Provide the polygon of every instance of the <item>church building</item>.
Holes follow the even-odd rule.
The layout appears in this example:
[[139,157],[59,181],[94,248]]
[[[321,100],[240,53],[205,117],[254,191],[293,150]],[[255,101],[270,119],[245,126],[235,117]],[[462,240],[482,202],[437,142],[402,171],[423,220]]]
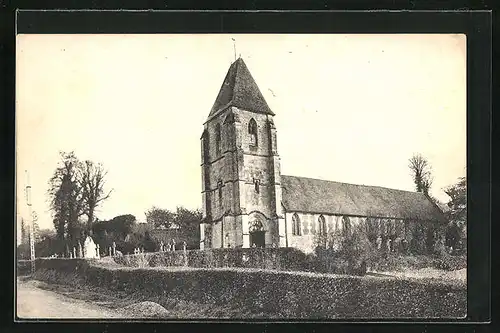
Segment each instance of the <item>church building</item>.
[[201,139],[203,221],[200,227],[200,248],[294,247],[310,253],[314,250],[318,236],[330,234],[335,232],[348,233],[354,226],[364,224],[368,230],[374,230],[370,237],[371,242],[377,239],[411,242],[417,232],[428,234],[437,230],[446,223],[444,214],[425,194],[373,186],[357,185],[293,176],[282,175],[280,171],[280,160],[277,144],[277,130],[272,119],[275,115],[268,105],[243,60],[239,58],[231,64],[218,95],[206,121]]

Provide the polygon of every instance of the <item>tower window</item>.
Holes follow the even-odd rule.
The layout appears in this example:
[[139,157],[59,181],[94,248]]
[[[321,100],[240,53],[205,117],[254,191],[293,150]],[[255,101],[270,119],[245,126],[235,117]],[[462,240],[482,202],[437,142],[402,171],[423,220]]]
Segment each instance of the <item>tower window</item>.
[[217,124],[215,130],[215,136],[216,154],[217,156],[220,155],[221,145],[221,129],[220,124]]
[[295,213],[292,217],[292,235],[299,236],[301,235],[301,222],[299,217],[297,213]]
[[248,130],[250,141],[250,146],[258,146],[258,145],[257,124],[255,120],[252,118],[249,123]]
[[219,202],[219,206],[222,206],[222,187],[223,185],[221,179],[218,183],[218,192]]
[[258,193],[260,193],[260,180],[258,179],[254,179],[255,192]]

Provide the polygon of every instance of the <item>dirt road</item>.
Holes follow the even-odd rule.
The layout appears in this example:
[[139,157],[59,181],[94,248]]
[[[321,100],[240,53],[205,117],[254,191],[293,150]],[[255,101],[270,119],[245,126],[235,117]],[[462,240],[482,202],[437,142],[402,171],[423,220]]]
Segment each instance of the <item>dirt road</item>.
[[21,319],[29,319],[33,318],[42,319],[74,319],[83,318],[88,319],[120,318],[125,317],[117,312],[86,301],[70,298],[51,291],[41,289],[37,287],[38,282],[31,280],[22,281],[17,279],[17,316]]

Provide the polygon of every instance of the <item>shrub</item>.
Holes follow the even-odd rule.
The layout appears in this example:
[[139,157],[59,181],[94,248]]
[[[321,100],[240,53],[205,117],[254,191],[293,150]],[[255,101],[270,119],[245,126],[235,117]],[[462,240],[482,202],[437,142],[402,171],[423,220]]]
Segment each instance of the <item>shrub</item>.
[[372,261],[371,264],[372,269],[380,271],[393,271],[409,269],[436,268],[450,271],[455,270],[462,269],[467,267],[467,258],[464,256],[453,256],[448,254],[429,256],[422,255],[406,256],[394,254],[391,254],[384,258],[380,257]]
[[17,276],[22,276],[30,274],[31,270],[31,261],[29,260],[17,260]]
[[462,269],[467,267],[467,257],[465,256],[453,256],[448,254],[444,254],[440,256],[436,256],[433,261],[433,267],[440,269],[449,270],[449,271]]
[[315,249],[315,253],[310,259],[310,270],[315,271],[342,274],[348,274],[363,275],[366,273],[368,264],[371,261],[375,251],[367,236],[364,226],[354,226],[348,233],[336,232],[331,234],[326,237],[319,237],[317,242],[318,246]]

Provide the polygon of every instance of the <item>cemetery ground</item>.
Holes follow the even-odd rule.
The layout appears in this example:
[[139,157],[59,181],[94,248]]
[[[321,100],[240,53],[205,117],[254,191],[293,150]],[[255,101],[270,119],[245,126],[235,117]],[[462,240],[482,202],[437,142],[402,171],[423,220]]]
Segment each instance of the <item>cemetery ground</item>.
[[[280,271],[264,269],[226,267],[214,268],[170,267],[124,267],[108,257],[98,261],[49,259],[37,269],[34,276],[21,276],[19,280],[18,309],[25,310],[35,306],[43,306],[45,313],[38,312],[38,318],[97,318],[154,319],[295,319],[380,318],[455,318],[464,316],[466,309],[466,269],[448,271],[429,268],[390,272],[386,271],[376,272],[360,277],[323,273]],[[63,304],[64,315],[57,308],[58,302]],[[66,265],[62,269],[58,268],[59,263]],[[17,315],[23,317],[22,311]]]

